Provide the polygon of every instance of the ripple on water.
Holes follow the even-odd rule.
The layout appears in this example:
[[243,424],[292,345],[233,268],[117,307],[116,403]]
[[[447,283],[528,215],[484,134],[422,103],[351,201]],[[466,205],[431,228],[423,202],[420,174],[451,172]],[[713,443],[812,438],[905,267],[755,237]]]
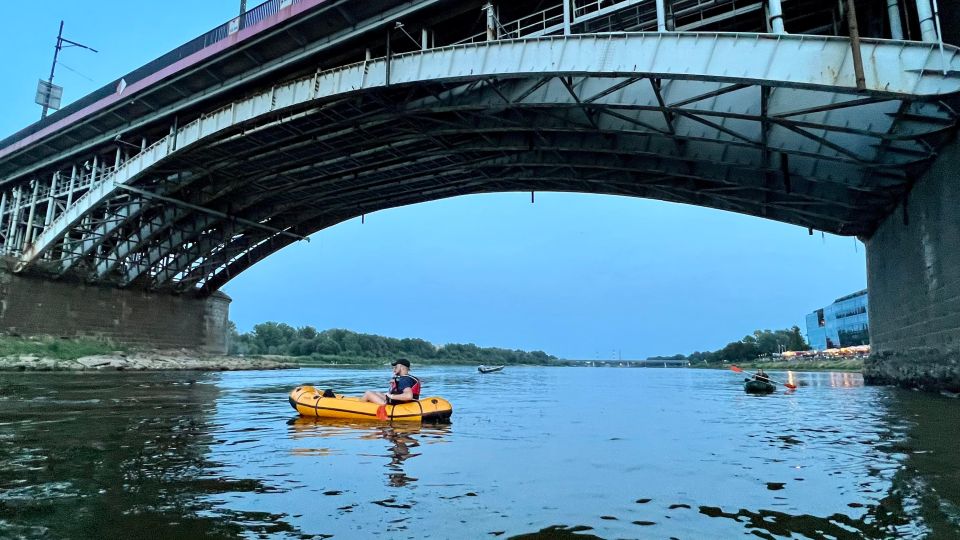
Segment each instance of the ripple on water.
[[45,539],[49,537],[50,528],[38,525],[25,525],[0,519],[0,537],[22,540]]
[[31,485],[15,488],[0,490],[0,500],[9,503],[28,501],[40,501],[54,499],[74,498],[80,496],[80,492],[69,482],[60,481],[62,482],[51,482]]

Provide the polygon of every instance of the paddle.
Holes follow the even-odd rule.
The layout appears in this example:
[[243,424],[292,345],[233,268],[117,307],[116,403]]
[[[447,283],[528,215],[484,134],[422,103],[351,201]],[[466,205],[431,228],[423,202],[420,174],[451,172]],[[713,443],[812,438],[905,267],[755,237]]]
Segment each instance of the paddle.
[[[773,379],[768,376],[767,375],[767,379],[771,382],[781,384],[789,389],[797,389],[796,385],[788,383],[784,383]],[[730,368],[733,371],[737,373],[744,373],[744,370],[735,365],[731,365]]]

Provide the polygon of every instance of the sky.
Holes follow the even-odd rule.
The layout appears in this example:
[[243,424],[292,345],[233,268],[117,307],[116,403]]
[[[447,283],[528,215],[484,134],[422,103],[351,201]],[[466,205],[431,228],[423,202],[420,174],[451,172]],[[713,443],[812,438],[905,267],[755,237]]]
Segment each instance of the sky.
[[[864,246],[853,238],[808,233],[804,228],[716,210],[635,198],[539,192],[533,205],[527,192],[468,196],[383,211],[334,226],[271,256],[228,283],[224,290],[232,298],[231,317],[244,332],[263,320],[320,328],[342,328],[394,337],[420,337],[436,344],[461,343],[542,351],[569,359],[629,359],[715,349],[756,330],[804,326],[804,315],[846,294],[866,287]],[[65,20],[64,37],[99,50],[98,54],[71,47],[62,52],[54,83],[64,86],[64,103],[69,103],[233,17],[240,0],[167,0],[156,2],[50,0],[42,3],[15,2],[4,6],[6,20],[17,22],[0,35],[4,61],[0,100],[0,139],[39,119],[40,107],[33,103],[37,80],[48,76],[59,22]]]

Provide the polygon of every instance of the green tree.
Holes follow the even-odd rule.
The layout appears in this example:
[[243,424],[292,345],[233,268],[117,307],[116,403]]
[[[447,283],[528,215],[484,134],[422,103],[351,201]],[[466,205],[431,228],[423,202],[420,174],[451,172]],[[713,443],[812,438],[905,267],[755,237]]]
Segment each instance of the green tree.
[[258,350],[256,352],[263,354],[285,354],[287,345],[296,335],[295,329],[284,323],[278,323],[270,321],[258,324],[253,327],[253,342]]
[[400,339],[370,334],[361,334],[343,329],[334,329],[318,331],[312,326],[294,328],[286,324],[271,321],[256,325],[251,332],[240,334],[232,327],[231,351],[240,354],[279,354],[297,356],[308,356],[313,355],[363,357],[380,359],[401,356],[424,360],[432,359],[493,364],[522,363],[546,363],[557,358],[540,351],[531,352],[498,348],[481,348],[474,344],[448,344],[440,348],[423,339],[409,338]]
[[316,338],[319,332],[314,327],[310,326],[305,326],[297,329],[297,333],[298,337],[308,340],[312,340]]
[[801,332],[801,329],[795,325],[789,331],[788,350],[793,351],[798,351],[809,350],[809,345],[806,341]]

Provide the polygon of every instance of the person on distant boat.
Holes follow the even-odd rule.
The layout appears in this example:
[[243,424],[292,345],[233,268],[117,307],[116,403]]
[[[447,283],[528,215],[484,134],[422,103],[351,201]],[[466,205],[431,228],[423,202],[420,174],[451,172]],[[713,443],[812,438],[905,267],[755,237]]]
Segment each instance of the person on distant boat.
[[375,403],[380,405],[395,404],[419,400],[421,388],[421,382],[415,377],[409,374],[410,366],[410,362],[403,357],[392,362],[393,372],[394,376],[391,380],[389,390],[385,393],[370,390],[365,392],[362,398],[365,401]]
[[762,368],[758,368],[758,370],[754,377],[754,380],[762,382],[768,383],[771,381],[770,380],[767,375],[763,370]]

